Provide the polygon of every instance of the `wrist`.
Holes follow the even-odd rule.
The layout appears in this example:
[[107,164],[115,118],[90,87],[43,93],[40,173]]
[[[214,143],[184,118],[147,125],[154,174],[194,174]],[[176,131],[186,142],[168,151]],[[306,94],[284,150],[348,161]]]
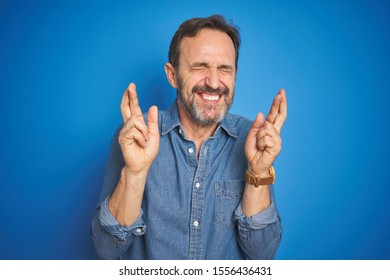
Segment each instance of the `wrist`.
[[248,167],[248,171],[252,174],[257,177],[268,177],[270,173],[270,168],[268,168],[264,170],[262,169],[254,171],[249,165]]
[[253,185],[257,188],[260,186],[265,185],[269,185],[274,184],[274,183],[276,176],[273,166],[272,166],[267,170],[269,171],[265,172],[254,173],[249,167],[245,175],[246,181],[249,185]]
[[145,188],[146,182],[147,177],[149,172],[149,169],[136,172],[132,171],[132,170],[125,166],[124,168],[123,166],[121,173],[120,182],[119,182],[125,193],[129,192],[133,194],[138,196],[138,195],[142,196]]
[[126,178],[130,177],[137,178],[146,178],[149,172],[150,168],[150,166],[148,166],[140,170],[135,171],[130,167],[127,165],[126,165],[122,168],[121,175],[124,176]]

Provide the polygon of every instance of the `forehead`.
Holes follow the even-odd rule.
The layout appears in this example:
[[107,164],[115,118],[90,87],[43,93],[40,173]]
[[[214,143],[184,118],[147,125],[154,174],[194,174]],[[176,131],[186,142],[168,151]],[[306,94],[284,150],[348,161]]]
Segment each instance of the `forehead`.
[[232,41],[230,37],[225,33],[217,30],[206,29],[202,29],[195,37],[187,37],[183,38],[180,44],[180,61],[185,63],[186,61],[190,63],[194,62],[198,62],[221,63],[234,65],[236,52]]

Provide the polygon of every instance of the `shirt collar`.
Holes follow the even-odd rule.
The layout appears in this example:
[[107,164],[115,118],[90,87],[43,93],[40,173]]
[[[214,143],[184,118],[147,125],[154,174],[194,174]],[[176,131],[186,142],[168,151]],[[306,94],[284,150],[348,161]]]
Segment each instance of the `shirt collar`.
[[[162,119],[161,131],[161,135],[164,135],[168,133],[173,129],[178,126],[182,127],[181,126],[181,125],[177,103],[177,99],[176,99],[168,110],[163,112],[161,117]],[[232,137],[237,138],[237,134],[235,125],[234,124],[232,116],[228,113],[227,113],[223,119],[218,125],[214,135],[215,137],[219,132],[220,128],[222,128],[228,135]]]

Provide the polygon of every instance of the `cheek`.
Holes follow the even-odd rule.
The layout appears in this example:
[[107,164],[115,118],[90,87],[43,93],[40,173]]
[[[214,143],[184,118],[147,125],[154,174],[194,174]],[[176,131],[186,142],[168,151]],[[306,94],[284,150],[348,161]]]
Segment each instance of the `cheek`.
[[191,74],[192,75],[188,75],[186,79],[184,80],[182,84],[183,84],[183,88],[184,90],[192,92],[193,87],[198,86],[203,86],[204,84],[204,79],[201,75]]
[[228,79],[227,79],[222,82],[224,86],[228,88],[229,90],[230,95],[232,95],[234,91],[235,83],[234,79],[230,79],[232,78]]

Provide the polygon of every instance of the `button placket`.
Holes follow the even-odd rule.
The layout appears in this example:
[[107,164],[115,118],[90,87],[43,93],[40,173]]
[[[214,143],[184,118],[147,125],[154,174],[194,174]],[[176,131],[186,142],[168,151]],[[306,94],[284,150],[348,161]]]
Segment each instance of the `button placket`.
[[[192,185],[191,209],[190,226],[190,244],[189,259],[201,259],[203,255],[202,236],[203,232],[203,219],[205,195],[205,188],[203,187],[203,183],[209,171],[209,154],[208,152],[210,144],[208,139],[202,146],[199,154],[199,158],[197,161],[197,166],[196,171],[193,178]],[[192,151],[195,152],[194,147]]]

